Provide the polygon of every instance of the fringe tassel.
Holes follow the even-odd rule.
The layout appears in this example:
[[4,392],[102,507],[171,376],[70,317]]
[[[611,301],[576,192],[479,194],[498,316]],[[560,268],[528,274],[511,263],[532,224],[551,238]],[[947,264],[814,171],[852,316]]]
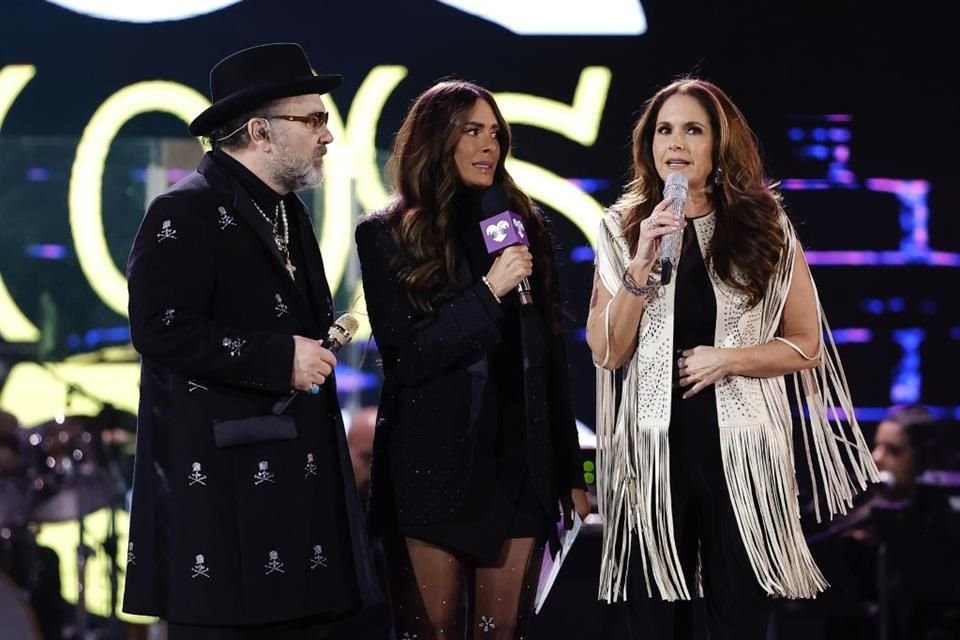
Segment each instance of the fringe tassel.
[[[637,398],[628,394],[621,401],[619,415],[613,409],[616,405],[614,372],[597,368],[597,451],[599,512],[604,522],[599,598],[608,602],[626,601],[630,560],[634,533],[639,540],[638,548],[648,595],[653,596],[651,576],[664,600],[690,599],[674,537],[669,471],[668,427],[634,429],[637,418],[635,409]],[[625,370],[624,388],[634,389],[635,368],[629,365]]]
[[799,511],[792,466],[786,462],[790,446],[783,433],[773,425],[764,425],[721,429],[720,434],[725,473],[731,500],[746,551],[760,586],[770,595],[791,598],[812,598],[829,586],[809,552],[800,524]]
[[[821,522],[820,494],[811,450],[816,453],[817,466],[829,518],[846,513],[853,506],[854,494],[867,488],[867,483],[879,481],[878,471],[858,423],[846,378],[829,325],[818,303],[818,317],[825,346],[821,345],[820,362],[815,369],[803,370],[793,375],[795,392],[800,404],[800,416],[806,456],[813,492],[817,522]],[[815,299],[819,299],[813,282]],[[841,452],[841,442],[846,456]]]
[[[637,467],[645,470],[644,480],[640,487],[642,508],[635,513],[642,532],[641,542],[650,558],[650,568],[662,598],[667,601],[691,599],[684,577],[675,540],[672,513],[672,502],[669,472],[669,452],[668,427],[646,428],[639,430],[637,446]],[[652,591],[648,583],[648,595],[652,597]]]
[[626,529],[632,529],[629,521],[624,522],[623,510],[625,499],[623,492],[624,484],[620,478],[628,461],[621,442],[614,445],[616,412],[615,408],[616,398],[614,384],[615,372],[596,367],[597,445],[597,488],[599,513],[604,523],[599,598],[608,602],[626,598],[626,578],[630,539]]
[[822,362],[825,374],[824,379],[829,379],[832,385],[837,391],[843,412],[849,426],[853,442],[846,438],[836,406],[830,405],[836,416],[838,438],[843,441],[859,488],[865,490],[869,482],[879,482],[879,473],[856,417],[848,384],[829,325],[825,317],[822,317],[822,324],[830,345]]
[[[802,435],[813,494],[817,521],[822,522],[820,499],[821,491],[830,518],[839,513],[845,513],[852,507],[855,493],[854,480],[861,491],[866,489],[868,480],[874,482],[879,480],[877,469],[856,418],[847,381],[830,328],[820,305],[816,284],[808,271],[817,307],[818,324],[821,328],[820,364],[814,369],[800,371],[792,375],[799,408]],[[788,243],[786,257],[771,283],[770,291],[775,294],[766,296],[772,303],[763,309],[762,322],[766,340],[775,339],[788,344],[805,358],[811,359],[791,342],[775,335],[790,286],[798,243],[795,232],[784,215],[783,222]],[[790,429],[792,418],[782,384],[771,379],[760,379],[767,405],[777,422]],[[787,432],[788,441],[792,443],[792,433]],[[849,436],[844,426],[844,420],[848,423]],[[846,457],[841,453],[842,442]],[[790,457],[793,461],[791,444]]]

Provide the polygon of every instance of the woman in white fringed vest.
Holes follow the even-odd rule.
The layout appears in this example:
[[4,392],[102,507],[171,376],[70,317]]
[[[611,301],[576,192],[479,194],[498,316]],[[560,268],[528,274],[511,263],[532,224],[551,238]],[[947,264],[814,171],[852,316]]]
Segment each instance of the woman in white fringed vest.
[[[687,77],[665,86],[648,101],[633,132],[633,179],[601,223],[597,246],[597,268],[586,337],[597,364],[598,489],[604,534],[599,597],[616,605],[610,609],[620,637],[690,637],[695,633],[690,600],[703,596],[710,638],[765,638],[771,597],[810,598],[829,586],[810,555],[801,530],[793,458],[793,418],[785,386],[794,385],[800,400],[804,452],[825,517],[847,511],[855,493],[877,479],[877,472],[854,416],[845,379],[798,239],[782,208],[778,191],[765,175],[755,139],[740,111],[723,91],[709,82]],[[672,211],[675,199],[662,197],[669,174],[677,172],[689,193],[679,218]],[[670,233],[681,237],[671,278],[662,277],[661,254]]]

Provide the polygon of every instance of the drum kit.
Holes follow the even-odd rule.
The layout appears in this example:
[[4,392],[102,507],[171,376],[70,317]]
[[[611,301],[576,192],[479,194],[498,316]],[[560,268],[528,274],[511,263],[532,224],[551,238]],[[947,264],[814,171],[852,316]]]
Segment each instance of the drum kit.
[[[3,622],[2,638],[111,638],[122,627],[114,617],[94,626],[87,613],[85,599],[85,563],[96,551],[90,544],[98,545],[109,559],[110,610],[115,613],[119,581],[117,553],[116,511],[127,510],[128,493],[131,486],[135,417],[107,406],[98,415],[58,417],[31,428],[23,428],[10,419],[0,423],[0,618]],[[76,522],[79,537],[76,553],[78,603],[73,616],[60,595],[59,563],[53,551],[37,544],[37,532],[44,524]],[[88,515],[106,508],[110,514],[107,534],[103,540],[91,541],[85,534],[84,520]]]

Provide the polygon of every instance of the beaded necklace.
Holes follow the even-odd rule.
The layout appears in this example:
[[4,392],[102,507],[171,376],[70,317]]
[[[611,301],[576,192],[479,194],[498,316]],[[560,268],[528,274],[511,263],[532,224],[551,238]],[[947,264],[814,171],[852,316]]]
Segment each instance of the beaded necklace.
[[[275,208],[274,214],[272,219],[263,211],[256,201],[253,201],[254,206],[268,224],[270,224],[273,238],[279,251],[285,260],[285,266],[292,280],[295,276],[296,267],[292,264],[289,246],[289,229],[287,216],[282,198]],[[282,235],[281,232],[281,222],[282,224]]]

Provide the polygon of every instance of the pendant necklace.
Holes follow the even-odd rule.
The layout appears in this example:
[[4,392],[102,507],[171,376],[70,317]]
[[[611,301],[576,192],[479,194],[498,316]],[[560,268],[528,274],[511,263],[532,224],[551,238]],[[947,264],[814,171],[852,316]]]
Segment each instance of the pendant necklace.
[[285,261],[285,267],[289,274],[291,279],[295,279],[295,275],[296,267],[292,264],[289,246],[289,231],[288,220],[283,200],[281,199],[275,208],[273,218],[266,215],[257,202],[252,200],[254,206],[268,224],[270,224],[273,238],[278,249]]

